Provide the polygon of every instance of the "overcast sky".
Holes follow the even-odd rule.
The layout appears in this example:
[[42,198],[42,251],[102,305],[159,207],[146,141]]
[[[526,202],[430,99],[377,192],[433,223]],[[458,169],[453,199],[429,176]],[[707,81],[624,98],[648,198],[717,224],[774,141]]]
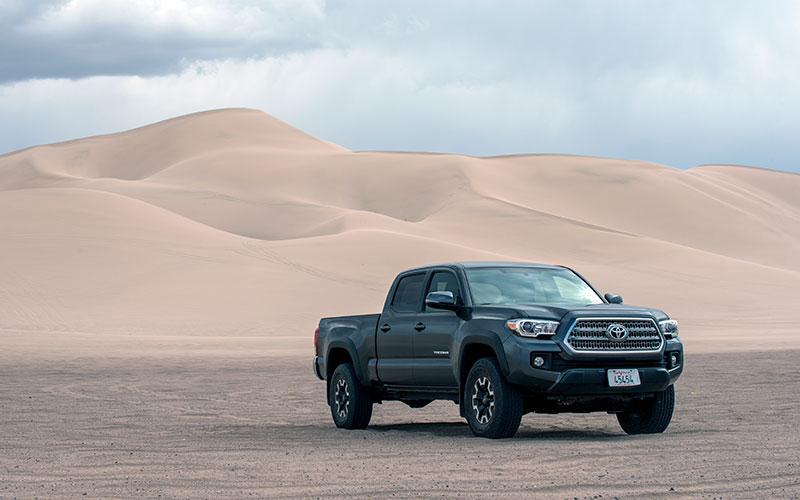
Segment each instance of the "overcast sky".
[[0,153],[37,144],[123,130],[186,113],[222,107],[259,108],[310,133],[349,148],[455,152],[476,155],[552,152],[644,159],[684,168],[706,163],[738,163],[800,172],[800,1],[486,1],[157,0],[0,0]]

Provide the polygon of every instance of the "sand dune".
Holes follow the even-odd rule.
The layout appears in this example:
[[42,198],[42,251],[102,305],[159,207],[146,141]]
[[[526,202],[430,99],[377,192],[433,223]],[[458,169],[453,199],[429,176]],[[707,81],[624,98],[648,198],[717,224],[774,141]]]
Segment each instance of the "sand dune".
[[[798,284],[800,273],[800,175],[738,166],[703,166],[685,171],[648,162],[561,155],[525,155],[484,158],[424,153],[354,152],[308,135],[264,113],[253,110],[234,109],[198,113],[120,133],[31,148],[0,157],[0,329],[103,334],[289,336],[306,343],[319,315],[379,310],[389,280],[402,268],[438,261],[487,259],[540,261],[574,266],[605,291],[622,292],[627,302],[661,307],[682,321],[689,349],[710,351],[731,349],[725,337],[735,334],[744,348],[800,346],[794,325],[800,320]],[[779,341],[765,345],[764,335]]]

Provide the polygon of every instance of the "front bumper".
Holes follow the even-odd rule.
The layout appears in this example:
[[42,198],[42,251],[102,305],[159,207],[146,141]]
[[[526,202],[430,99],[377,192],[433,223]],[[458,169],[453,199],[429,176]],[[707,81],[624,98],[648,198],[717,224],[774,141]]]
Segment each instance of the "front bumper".
[[570,369],[562,372],[554,384],[548,388],[547,392],[558,394],[580,395],[585,394],[615,394],[638,393],[652,393],[664,390],[671,384],[671,378],[667,368],[638,368],[641,384],[637,386],[623,387],[612,387],[608,386],[607,369],[602,368],[578,369]]
[[322,376],[319,364],[319,358],[318,356],[314,356],[313,361],[313,370],[314,374],[318,379],[323,380],[325,379]]
[[[521,387],[528,392],[550,395],[603,395],[655,393],[666,389],[676,381],[682,372],[684,364],[683,349],[681,342],[676,339],[666,340],[663,353],[652,355],[647,360],[637,356],[629,358],[622,354],[618,357],[597,359],[575,357],[561,350],[557,343],[545,341],[529,342],[511,336],[504,344],[509,371],[506,377],[508,381]],[[636,368],[639,372],[641,384],[637,386],[623,387],[609,387],[607,372],[609,368]],[[542,368],[535,368],[532,364],[532,358],[539,355],[548,360]],[[678,361],[676,365],[672,363],[673,353]]]

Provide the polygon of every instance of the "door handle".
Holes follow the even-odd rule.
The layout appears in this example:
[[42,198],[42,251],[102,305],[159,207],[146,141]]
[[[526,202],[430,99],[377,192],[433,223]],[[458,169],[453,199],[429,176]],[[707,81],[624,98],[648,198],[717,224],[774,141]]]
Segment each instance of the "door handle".
[[418,323],[414,326],[415,330],[420,331],[424,330],[426,327],[426,325],[425,324],[420,322],[421,323]]
[[389,324],[385,324],[380,327],[380,330],[385,333],[391,330],[391,326]]

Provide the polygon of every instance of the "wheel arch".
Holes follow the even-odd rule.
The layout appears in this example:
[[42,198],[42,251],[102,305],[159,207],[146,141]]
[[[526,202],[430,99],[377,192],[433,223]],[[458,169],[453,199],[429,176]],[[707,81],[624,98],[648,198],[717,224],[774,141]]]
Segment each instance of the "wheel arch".
[[498,338],[491,336],[478,336],[474,337],[468,337],[462,342],[457,370],[457,379],[462,388],[471,367],[476,361],[484,357],[494,357],[499,363],[503,376],[507,376],[510,371],[508,363],[501,343]]
[[338,365],[349,362],[353,364],[356,374],[360,381],[363,381],[361,368],[358,362],[358,358],[355,347],[348,340],[337,340],[330,343],[326,352],[325,365],[325,370],[326,378],[329,379],[331,375]]
[[330,342],[326,351],[324,373],[329,386],[331,376],[336,368],[343,363],[352,363],[357,379],[365,386],[365,381],[364,374],[360,365],[355,346],[347,339],[341,339]]

